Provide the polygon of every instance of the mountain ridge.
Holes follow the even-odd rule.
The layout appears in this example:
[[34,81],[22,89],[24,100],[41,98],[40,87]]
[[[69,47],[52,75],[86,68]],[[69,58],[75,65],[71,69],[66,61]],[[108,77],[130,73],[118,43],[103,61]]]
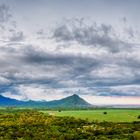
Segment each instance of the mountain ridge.
[[73,94],[73,95],[63,98],[59,100],[45,101],[32,101],[34,100],[26,101],[22,101],[6,97],[5,97],[1,95],[0,96],[0,106],[12,106],[10,107],[14,106],[16,107],[17,105],[17,107],[21,106],[25,107],[23,106],[28,107],[44,107],[48,108],[63,107],[69,108],[70,107],[91,107],[92,105],[87,102],[82,98],[77,95],[78,94]]

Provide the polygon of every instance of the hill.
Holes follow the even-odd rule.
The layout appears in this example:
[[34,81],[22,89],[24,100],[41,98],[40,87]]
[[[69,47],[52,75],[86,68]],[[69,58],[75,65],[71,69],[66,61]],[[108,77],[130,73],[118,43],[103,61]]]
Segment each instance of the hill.
[[3,106],[10,107],[8,106],[13,107],[25,106],[26,108],[26,106],[31,107],[35,107],[42,104],[39,104],[42,102],[30,101],[23,101],[10,98],[2,96],[1,94],[0,96],[0,106]]
[[36,107],[34,108],[39,107],[53,108],[62,107],[67,108],[82,107],[89,107],[93,106],[80,97],[78,95],[74,94],[74,95],[58,100],[48,101],[49,102],[45,101],[31,101],[33,100],[27,101],[21,101],[14,99],[13,99],[6,97],[0,95],[0,106],[13,107],[13,106],[18,107]]
[[1,95],[0,96],[0,106],[12,106],[18,104],[22,103],[21,102],[15,99],[8,98]]
[[90,104],[76,94],[72,94],[74,95],[67,97],[60,100],[56,100],[48,102],[47,101],[47,106],[52,107],[91,107],[91,104]]

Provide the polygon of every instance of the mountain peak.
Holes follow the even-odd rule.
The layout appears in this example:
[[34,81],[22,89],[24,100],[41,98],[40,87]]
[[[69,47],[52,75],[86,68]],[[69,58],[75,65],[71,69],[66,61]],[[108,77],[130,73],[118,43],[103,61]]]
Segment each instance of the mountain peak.
[[80,99],[79,95],[75,94],[72,95],[68,97],[79,97]]
[[74,94],[72,95],[67,97],[60,100],[59,99],[59,103],[61,101],[63,105],[66,104],[64,105],[71,107],[69,106],[78,107],[85,107],[89,106],[87,107],[92,106],[90,104],[80,97],[78,96],[80,95]]

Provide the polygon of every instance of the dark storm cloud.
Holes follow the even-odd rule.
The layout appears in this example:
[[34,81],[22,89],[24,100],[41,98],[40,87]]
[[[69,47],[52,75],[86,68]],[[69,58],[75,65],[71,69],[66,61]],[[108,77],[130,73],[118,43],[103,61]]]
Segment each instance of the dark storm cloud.
[[[25,61],[28,63],[44,64],[53,65],[58,66],[56,65],[65,66],[74,66],[76,67],[81,66],[81,71],[82,69],[82,65],[86,65],[89,67],[83,67],[87,69],[90,67],[96,67],[101,64],[100,63],[98,59],[89,57],[87,56],[82,55],[66,54],[60,54],[56,52],[57,53],[48,53],[36,50],[34,50],[30,45],[25,51]],[[79,68],[80,70],[80,67]]]
[[102,93],[98,95],[103,96],[119,96],[117,97],[122,96],[127,96],[125,97],[133,96],[137,96],[135,97],[139,96],[140,96],[140,95],[137,91],[134,93],[132,92],[131,94],[130,92],[128,93],[124,92],[126,93],[123,93],[119,91],[120,92],[114,92],[116,91],[112,92],[109,90],[107,91],[110,93]]
[[130,85],[132,84],[122,85],[120,84],[119,86],[115,85],[116,86],[102,86],[101,88],[97,87],[91,87],[87,89],[87,91],[89,94],[93,94],[93,90],[94,91],[94,95],[103,96],[117,97],[124,96],[128,97],[132,96],[139,97],[140,95],[140,93],[138,92],[140,89],[139,85],[132,85],[134,84]]
[[[122,55],[112,55],[106,54],[108,55],[91,56],[79,54],[62,53],[52,52],[50,53],[38,48],[39,47],[31,45],[27,45],[20,43],[10,43],[0,48],[0,49],[4,54],[4,58],[10,57],[10,59],[6,59],[0,58],[0,65],[3,66],[0,70],[0,74],[2,78],[0,80],[4,83],[3,87],[9,85],[14,88],[20,85],[30,85],[34,84],[43,85],[47,85],[47,87],[56,89],[60,88],[79,87],[99,87],[100,90],[104,86],[115,86],[133,84],[140,84],[139,63],[139,58],[130,56],[126,57]],[[135,94],[132,94],[129,92],[126,93],[124,92],[112,92],[109,88],[106,93],[101,91],[97,91],[99,96],[114,96],[121,96],[117,93],[121,93],[122,96],[126,96],[128,94],[132,96],[140,95],[135,92]],[[110,69],[109,65],[114,65],[115,62],[115,69],[120,68],[111,75],[110,76],[110,72],[106,71],[104,73],[103,69],[106,68]],[[7,91],[12,88],[5,88]],[[53,77],[49,77],[52,73]],[[117,77],[116,74],[121,74]],[[124,73],[131,73],[127,75]],[[99,70],[102,73],[98,73]],[[92,92],[94,95],[94,90]],[[89,93],[91,94],[91,90]],[[82,95],[82,90],[81,93]],[[84,94],[85,90],[83,93]]]
[[[25,46],[27,45],[20,44],[19,47],[23,48],[18,50],[17,49],[13,50],[7,49],[2,50],[7,52],[7,57],[10,53],[12,50],[12,54],[10,59],[2,61],[1,59],[0,64],[4,66],[1,68],[0,72],[3,72],[2,76],[4,76],[4,78],[8,79],[12,82],[18,84],[28,84],[30,83],[47,84],[51,87],[60,88],[70,86],[72,85],[65,85],[65,82],[61,83],[63,81],[68,81],[71,80],[71,79],[79,84],[75,86],[91,87],[94,86],[112,86],[132,84],[137,84],[140,82],[139,73],[139,69],[135,69],[134,64],[133,62],[129,61],[125,58],[121,58],[119,57],[111,61],[111,57],[103,56],[99,58],[95,56],[96,57],[91,57],[83,55],[66,54],[52,53],[48,53],[41,50],[35,49],[37,48],[31,45]],[[98,71],[103,70],[105,66],[109,68],[109,66],[108,65],[116,60],[116,67],[122,67],[117,71],[115,71],[121,75],[118,77],[116,77],[116,73],[114,71],[113,75],[109,75],[109,73],[103,71],[101,77],[98,73]],[[126,76],[122,73],[128,72],[129,70],[132,75],[130,78]],[[54,74],[54,78],[49,78],[48,74],[46,73],[50,73]],[[6,69],[7,73],[3,73]],[[91,75],[92,70],[93,71],[95,72]],[[20,69],[16,66],[19,65]],[[139,65],[137,64],[135,62],[135,65]],[[124,61],[122,64],[122,60]]]
[[[112,26],[113,25],[105,24],[97,25],[95,21],[94,23],[89,25],[82,19],[72,19],[70,20],[66,20],[60,24],[56,26],[56,27],[53,32],[52,38],[53,38],[58,42],[62,42],[66,43],[71,42],[76,42],[83,45],[87,46],[98,47],[103,47],[111,51],[112,52],[118,52],[123,50],[121,49],[129,49],[131,46],[131,44],[125,41],[121,40]],[[127,29],[127,32],[131,37],[134,36],[134,32],[131,28]]]
[[[80,75],[85,74],[89,72],[93,69],[95,69],[100,66],[100,62],[98,59],[80,55],[67,54],[51,53],[44,52],[40,50],[36,49],[32,45],[24,46],[20,45],[18,46],[24,48],[19,50],[15,49],[9,49],[1,48],[1,50],[7,52],[5,57],[10,54],[11,58],[9,62],[9,60],[0,61],[0,64],[5,66],[4,67],[4,68],[0,70],[0,71],[4,71],[7,67],[9,69],[8,72],[9,70],[8,78],[12,77],[14,76],[10,76],[11,74],[14,75],[14,73],[16,74],[21,73],[21,77],[23,76],[24,78],[24,72],[22,76],[22,71],[27,67],[29,67],[30,70],[28,71],[38,68],[38,72],[41,73],[40,71],[41,69],[43,70],[43,74],[47,73],[47,70],[51,70],[48,68],[54,69],[54,71],[57,75],[59,77],[55,79],[60,79],[62,80],[63,78],[69,80],[73,77]],[[20,66],[23,69],[20,69],[16,67],[18,64],[24,64]],[[25,75],[25,79],[29,79],[26,77]],[[39,78],[35,78],[36,81]],[[19,79],[16,79],[16,81],[19,81]],[[12,55],[9,53],[12,52]],[[42,81],[44,81],[43,78]]]

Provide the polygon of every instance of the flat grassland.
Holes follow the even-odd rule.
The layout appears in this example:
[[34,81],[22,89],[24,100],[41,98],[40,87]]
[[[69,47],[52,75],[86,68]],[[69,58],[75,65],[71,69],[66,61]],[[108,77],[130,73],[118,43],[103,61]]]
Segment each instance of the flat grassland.
[[[47,113],[51,115],[60,116],[72,116],[76,118],[87,119],[90,121],[96,121],[96,120],[100,122],[104,121],[113,122],[127,122],[140,121],[140,119],[138,119],[138,117],[140,114],[140,110],[138,109],[98,109],[100,110],[96,109],[98,110],[81,110],[65,111],[40,111],[46,113]],[[106,114],[103,113],[107,112],[106,113]]]

